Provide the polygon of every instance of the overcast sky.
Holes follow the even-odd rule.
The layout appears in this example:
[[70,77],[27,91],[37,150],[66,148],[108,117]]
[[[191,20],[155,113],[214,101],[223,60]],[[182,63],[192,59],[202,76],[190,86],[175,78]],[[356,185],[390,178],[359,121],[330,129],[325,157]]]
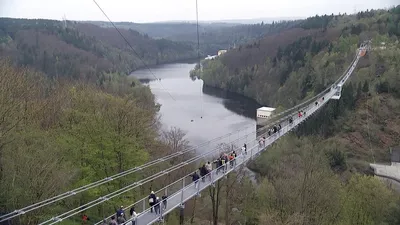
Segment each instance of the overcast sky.
[[[199,20],[212,20],[243,19],[281,17],[305,17],[317,14],[346,13],[374,8],[383,8],[395,5],[400,4],[400,0],[198,0],[199,10]],[[195,0],[96,0],[113,21],[148,22],[178,20],[193,20],[196,18],[195,9]],[[61,20],[64,14],[70,20],[107,20],[95,5],[92,0],[0,0],[0,17],[31,18],[44,18]]]

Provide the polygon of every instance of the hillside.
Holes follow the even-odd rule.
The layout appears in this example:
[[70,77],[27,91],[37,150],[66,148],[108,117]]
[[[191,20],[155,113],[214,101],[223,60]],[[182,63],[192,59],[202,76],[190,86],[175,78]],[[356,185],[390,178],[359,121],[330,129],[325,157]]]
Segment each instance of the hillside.
[[[276,33],[282,30],[294,27],[300,22],[298,21],[291,21],[276,23],[272,21],[271,23],[245,24],[223,23],[199,23],[199,29],[200,49],[202,55],[215,55],[219,49],[230,49],[235,45],[245,44],[247,42],[262,38],[264,35]],[[119,28],[136,30],[144,34],[146,34],[154,38],[164,38],[175,41],[187,43],[197,48],[197,31],[195,23],[157,23],[143,24],[124,22],[117,22],[116,24]],[[104,27],[110,27],[109,22],[100,22],[96,21],[91,23]]]
[[263,39],[243,45],[229,51],[217,60],[205,61],[202,77],[207,85],[217,87],[234,92],[240,93],[252,98],[265,105],[277,106],[281,105],[287,107],[295,104],[305,98],[319,92],[344,71],[346,67],[352,58],[359,43],[368,38],[373,38],[375,46],[379,46],[381,42],[386,40],[387,43],[395,44],[400,31],[397,25],[399,21],[398,14],[398,7],[388,12],[383,10],[364,12],[354,15],[348,15],[313,17],[301,22],[296,28],[284,30],[276,34],[268,35]]
[[[111,72],[119,72],[128,73],[139,68],[143,68],[144,64],[135,54],[119,35],[115,29],[109,28],[102,28],[92,24],[68,22],[66,29],[61,21],[47,20],[34,20],[20,19],[0,18],[0,57],[10,57],[15,64],[19,66],[30,66],[42,71],[51,76],[83,78],[88,79],[93,79],[104,71]],[[153,65],[187,59],[198,57],[197,54],[190,45],[175,42],[164,39],[155,40],[134,30],[121,30],[122,33],[131,44],[137,53],[144,61],[148,65]]]
[[[309,18],[301,22],[298,27],[267,36],[259,41],[248,43],[230,51],[215,60],[203,61],[203,71],[195,70],[190,75],[201,77],[207,85],[246,95],[267,106],[288,108],[318,93],[327,87],[342,74],[353,58],[356,49],[363,40],[373,38],[373,49],[362,58],[350,80],[343,88],[341,100],[331,100],[319,111],[292,133],[280,139],[250,164],[250,168],[259,175],[257,184],[253,184],[239,171],[217,185],[214,192],[210,191],[210,196],[201,199],[199,209],[202,205],[211,204],[213,209],[205,209],[197,213],[199,220],[197,224],[206,224],[199,221],[209,219],[205,215],[213,213],[213,224],[223,219],[226,224],[315,225],[326,224],[344,225],[355,224],[399,224],[400,201],[399,194],[389,189],[383,182],[370,175],[369,162],[390,162],[389,148],[400,146],[400,73],[400,25],[400,7],[388,10],[374,10],[347,16],[343,15]],[[224,212],[218,216],[218,210]]]
[[[399,39],[400,33],[400,27],[394,26],[400,22],[400,6],[389,11],[377,10],[361,12],[356,15],[346,15],[322,17],[312,17],[300,23],[300,28],[289,29],[274,35],[268,35],[264,38],[256,42],[241,46],[228,52],[218,59],[203,62],[204,67],[201,76],[206,85],[220,88],[245,95],[254,99],[264,105],[281,108],[288,108],[322,91],[341,75],[354,57],[355,50],[361,42],[372,37],[374,49],[362,58],[348,85],[344,88],[340,102],[331,102],[318,115],[315,120],[310,121],[298,130],[303,134],[321,135],[325,138],[330,137],[328,141],[336,142],[357,164],[374,159],[380,161],[387,161],[387,148],[399,145],[399,141],[396,137],[400,132],[394,124],[389,125],[388,121],[398,121],[398,114],[388,112],[395,112],[400,91],[399,87],[400,81],[398,74],[400,63]],[[377,151],[374,156],[371,152],[364,150],[373,148]],[[200,73],[192,71],[192,76]],[[380,46],[383,41],[386,46]],[[365,125],[366,120],[371,124]]]

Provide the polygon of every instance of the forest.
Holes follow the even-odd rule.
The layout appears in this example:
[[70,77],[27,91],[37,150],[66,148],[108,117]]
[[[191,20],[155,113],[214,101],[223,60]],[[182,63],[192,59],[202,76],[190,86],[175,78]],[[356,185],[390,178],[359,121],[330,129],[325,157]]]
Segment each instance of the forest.
[[0,58],[11,58],[14,65],[21,66],[27,66],[43,72],[52,77],[73,77],[73,79],[79,79],[95,81],[104,72],[118,72],[127,74],[140,68],[145,68],[145,65],[154,65],[182,60],[197,58],[197,53],[189,44],[179,43],[164,39],[155,40],[134,30],[121,30],[122,34],[133,47],[134,52],[114,28],[102,28],[93,24],[81,23],[70,21],[65,24],[61,21],[49,20],[37,20],[0,18]]
[[[196,212],[197,224],[203,224],[210,220],[216,225],[218,221],[223,221],[227,224],[266,224],[277,225],[330,224],[399,224],[400,197],[398,193],[387,183],[373,176],[368,163],[390,163],[390,150],[399,146],[400,124],[399,84],[400,54],[399,48],[400,14],[400,6],[386,10],[370,10],[352,15],[315,16],[300,22],[297,27],[266,36],[260,40],[241,45],[216,59],[203,61],[203,70],[198,66],[191,72],[191,76],[200,76],[207,85],[242,94],[252,98],[264,105],[277,108],[281,110],[293,106],[325,89],[344,72],[354,56],[356,48],[364,40],[372,39],[372,49],[360,61],[349,83],[344,86],[340,101],[330,100],[327,105],[294,132],[280,140],[248,166],[258,174],[257,184],[243,176],[244,172],[240,171],[218,184],[219,191],[210,190],[207,196],[198,200],[197,207],[212,205],[211,209],[206,206],[203,213]],[[218,212],[214,203],[221,205]]]
[[[264,22],[256,24],[245,24],[223,23],[199,23],[199,33],[200,49],[201,55],[216,55],[218,50],[232,48],[236,45],[245,44],[252,41],[258,40],[268,34],[278,33],[282,30],[300,26],[301,21],[297,20],[298,21],[282,21],[278,23],[274,21],[270,24]],[[154,38],[164,38],[175,41],[186,43],[197,49],[197,31],[195,23],[157,23],[143,24],[124,22],[118,22],[115,26],[125,29],[132,29]],[[110,23],[95,21],[91,23],[104,27],[110,27]]]

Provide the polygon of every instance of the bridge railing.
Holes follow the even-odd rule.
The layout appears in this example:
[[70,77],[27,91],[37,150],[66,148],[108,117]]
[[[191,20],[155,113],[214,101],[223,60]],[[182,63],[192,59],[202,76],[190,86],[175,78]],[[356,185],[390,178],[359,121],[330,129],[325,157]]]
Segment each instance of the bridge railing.
[[[319,99],[324,95],[329,92],[332,87],[335,86],[341,82],[351,69],[354,64],[360,57],[360,51],[365,48],[362,45],[359,49],[357,49],[356,55],[348,67],[345,71],[334,83],[330,85],[324,90],[315,96],[311,97],[311,98],[306,100],[298,105],[272,116],[272,117],[260,125],[264,126],[268,124],[274,123],[278,123],[283,120],[282,119],[282,118],[286,118],[288,114],[291,114],[300,110],[300,108],[304,107],[305,105],[309,105],[310,103],[315,101]],[[259,128],[262,129],[264,128]]]

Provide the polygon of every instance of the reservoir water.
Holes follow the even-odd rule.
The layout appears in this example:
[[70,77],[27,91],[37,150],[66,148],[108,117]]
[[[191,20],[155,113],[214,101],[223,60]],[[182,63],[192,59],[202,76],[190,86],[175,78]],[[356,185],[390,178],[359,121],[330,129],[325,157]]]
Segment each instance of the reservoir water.
[[[198,148],[198,152],[202,152],[214,147],[220,143],[231,143],[240,147],[245,143],[255,139],[256,121],[256,109],[260,106],[254,101],[237,94],[229,93],[214,88],[203,86],[203,81],[198,79],[192,80],[189,76],[189,72],[194,68],[195,64],[191,63],[174,63],[151,68],[151,73],[148,69],[135,71],[130,75],[137,78],[143,83],[149,85],[156,98],[156,101],[161,104],[160,115],[163,129],[168,129],[171,127],[178,127],[187,133],[186,138],[192,146],[196,146],[214,139],[218,139],[208,145]],[[239,139],[247,133],[248,137]]]

